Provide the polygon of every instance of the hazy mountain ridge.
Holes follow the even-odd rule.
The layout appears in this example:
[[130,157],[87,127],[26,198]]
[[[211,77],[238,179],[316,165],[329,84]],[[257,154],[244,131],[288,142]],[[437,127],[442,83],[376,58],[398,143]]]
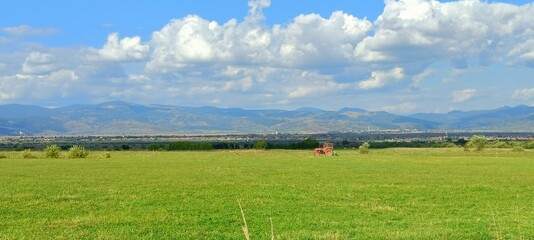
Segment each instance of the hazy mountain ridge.
[[421,113],[404,116],[381,111],[368,111],[358,108],[343,108],[338,111],[328,111],[312,108],[302,108],[295,110],[247,110],[239,108],[193,107],[186,107],[162,105],[141,105],[118,101],[92,105],[75,105],[51,109],[37,106],[14,104],[0,105],[0,135],[16,135],[22,133],[31,135],[48,134],[87,135],[138,134],[225,133],[262,133],[285,132],[302,132],[306,133],[340,131],[351,131],[397,129],[411,129],[428,130],[441,129],[509,131],[534,131],[534,108],[522,105],[491,110],[457,111],[442,114],[428,113]]

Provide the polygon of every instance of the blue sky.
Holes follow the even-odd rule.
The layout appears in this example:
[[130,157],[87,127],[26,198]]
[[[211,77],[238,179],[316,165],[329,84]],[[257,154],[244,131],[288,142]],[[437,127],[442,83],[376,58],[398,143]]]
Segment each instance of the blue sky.
[[121,100],[144,104],[168,104],[172,105],[291,109],[307,106],[329,109],[355,107],[399,113],[430,112],[494,108],[506,105],[534,104],[534,7],[531,1],[481,1],[475,0],[453,1],[418,0],[356,1],[272,1],[268,0],[232,1],[161,1],[153,2],[89,1],[73,0],[37,1],[21,0],[4,2],[0,11],[0,104],[17,103],[53,106]]

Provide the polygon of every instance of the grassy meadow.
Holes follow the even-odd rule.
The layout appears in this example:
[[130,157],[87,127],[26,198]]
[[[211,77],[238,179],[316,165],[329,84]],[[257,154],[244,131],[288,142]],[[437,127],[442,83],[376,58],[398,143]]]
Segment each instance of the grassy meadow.
[[271,239],[271,219],[275,239],[534,239],[534,151],[521,152],[487,149],[482,152],[465,152],[461,149],[388,149],[373,150],[368,155],[360,155],[357,151],[341,150],[338,157],[313,157],[313,151],[282,151],[138,152],[134,151],[112,152],[109,159],[101,157],[102,153],[92,152],[88,159],[22,159],[19,152],[2,152],[7,158],[0,159],[0,239],[245,239],[242,229],[243,221],[238,203],[239,198],[245,214],[251,239]]

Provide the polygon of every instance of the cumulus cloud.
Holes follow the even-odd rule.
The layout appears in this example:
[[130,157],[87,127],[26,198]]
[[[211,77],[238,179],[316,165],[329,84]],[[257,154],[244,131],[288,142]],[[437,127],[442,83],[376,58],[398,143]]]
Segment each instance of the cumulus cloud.
[[358,44],[355,51],[356,56],[366,62],[384,62],[435,61],[443,59],[459,62],[472,57],[480,59],[484,55],[501,54],[505,49],[513,47],[520,39],[528,39],[527,33],[532,31],[532,22],[534,22],[534,9],[530,3],[520,6],[510,4],[482,2],[478,0],[463,1],[441,2],[434,0],[387,0],[384,11],[375,23],[376,29],[375,34],[368,37]]
[[[472,62],[494,61],[534,67],[534,18],[534,4],[514,5],[475,0],[441,2],[434,0],[387,0],[382,14],[374,23],[337,10],[329,15],[301,14],[286,23],[269,26],[264,20],[263,10],[271,4],[270,0],[250,0],[248,15],[243,21],[232,19],[223,23],[192,15],[172,20],[160,29],[156,29],[148,40],[137,36],[120,38],[118,33],[110,34],[101,49],[82,47],[70,50],[32,46],[17,54],[2,52],[0,56],[1,99],[24,99],[24,95],[43,95],[60,97],[78,94],[93,99],[121,98],[127,100],[189,105],[214,103],[229,106],[280,106],[286,104],[307,104],[312,100],[331,99],[334,93],[340,93],[339,102],[344,104],[348,101],[372,95],[385,101],[379,104],[392,111],[409,112],[417,107],[413,99],[380,98],[386,94],[391,94],[391,87],[380,91],[365,91],[394,86],[398,92],[409,92],[409,87],[418,87],[422,81],[434,75],[440,79],[447,74],[447,69],[454,68],[450,77],[461,78],[454,73],[470,74]],[[17,36],[54,34],[49,30],[20,26],[12,28],[1,28],[8,38],[0,37],[0,44],[9,45]],[[465,102],[476,94],[475,88],[453,92],[453,102]],[[530,93],[529,89],[515,91],[514,97],[525,100]],[[444,102],[449,102],[448,96],[441,96]],[[50,83],[50,88],[39,83]],[[424,99],[439,98],[434,95]],[[63,89],[54,94],[54,89]]]
[[278,25],[274,26],[272,33],[273,37],[273,53],[282,64],[289,67],[328,66],[346,66],[355,63],[353,52],[357,42],[361,41],[365,37],[372,27],[371,23],[340,11],[332,12],[330,18],[324,18],[317,14],[299,15],[286,27],[282,27]]
[[372,72],[371,78],[367,80],[361,81],[358,83],[358,87],[365,90],[379,88],[383,87],[389,83],[401,81],[404,77],[404,72],[402,68],[396,67],[386,72],[378,71]]
[[55,28],[36,28],[26,25],[19,25],[21,26],[11,27],[6,27],[0,28],[0,31],[16,36],[31,36],[31,35],[35,36],[52,35],[56,34],[60,32],[60,30]]
[[305,97],[322,95],[334,92],[345,89],[350,86],[347,84],[338,83],[330,76],[326,75],[322,75],[312,72],[302,72],[300,75],[302,79],[306,79],[306,81],[299,84],[295,86],[286,88],[285,92],[286,92],[288,98],[301,98]]
[[149,46],[141,43],[141,38],[138,36],[130,37],[126,37],[119,40],[119,36],[118,33],[113,33],[108,36],[106,44],[102,48],[98,50],[98,54],[102,60],[118,61],[141,60],[148,56],[149,50]]
[[476,94],[477,90],[475,89],[463,89],[465,90],[455,91],[452,94],[453,102],[458,103],[464,102],[468,100],[474,96]]
[[526,100],[534,99],[534,88],[529,88],[531,89],[525,88],[527,89],[521,89],[514,91],[514,95],[513,93],[514,98],[516,98]]
[[41,74],[48,73],[56,69],[57,67],[56,63],[56,59],[53,54],[37,52],[31,52],[25,61],[22,67],[22,72],[25,74]]
[[263,8],[266,8],[270,6],[271,2],[270,0],[250,0],[248,1],[249,11],[249,15],[247,16],[247,20],[252,21],[260,21],[264,19],[263,13],[262,12]]
[[[523,62],[527,65],[531,67],[534,67],[534,39],[529,39],[528,41],[519,44],[512,49],[510,50],[509,55],[515,58],[517,62]],[[534,38],[534,32],[533,34],[532,38],[533,36]]]
[[[220,64],[252,64],[278,67],[305,68],[321,66],[344,66],[355,63],[353,53],[356,43],[365,37],[372,27],[370,22],[339,11],[336,11],[328,19],[316,14],[300,15],[286,26],[276,25],[270,28],[257,21],[253,21],[248,18],[243,22],[239,23],[234,19],[222,24],[215,21],[210,21],[194,15],[179,19],[173,20],[159,31],[154,32],[152,36],[151,45],[154,50],[146,69],[153,71],[172,71],[195,65],[207,63]],[[269,1],[252,1],[249,16],[262,14],[258,9],[269,5]]]
[[68,96],[78,84],[76,82],[80,77],[72,70],[61,69],[45,74],[34,75],[30,74],[17,74],[13,76],[6,76],[0,77],[0,100],[4,101],[7,100],[25,100],[29,99],[36,100],[47,99],[56,97],[60,97],[60,98]]

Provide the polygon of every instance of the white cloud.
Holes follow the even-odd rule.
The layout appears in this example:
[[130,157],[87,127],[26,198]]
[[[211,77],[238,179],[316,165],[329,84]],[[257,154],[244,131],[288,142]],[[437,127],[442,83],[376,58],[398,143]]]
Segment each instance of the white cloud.
[[249,14],[247,17],[249,21],[259,21],[263,20],[264,17],[262,12],[263,8],[266,8],[270,6],[271,2],[270,0],[249,0],[248,2],[249,10]]
[[18,36],[41,35],[51,35],[56,34],[60,32],[60,30],[55,28],[37,28],[31,27],[27,25],[19,25],[21,26],[11,27],[6,27],[0,28],[0,31],[5,32],[12,35]]
[[515,99],[516,98],[526,100],[534,99],[534,88],[529,88],[531,89],[520,89],[515,91],[513,95]]
[[7,101],[16,100],[18,97],[21,91],[20,87],[17,83],[16,85],[16,80],[14,76],[0,76],[0,101]]
[[79,79],[79,76],[74,71],[70,70],[63,69],[61,70],[50,73],[49,77],[50,77],[51,80],[56,81],[64,82],[67,81],[74,81]]
[[[524,62],[528,65],[532,67],[534,67],[534,39],[529,39],[529,40],[523,43],[521,43],[516,46],[511,50],[510,49],[509,56],[511,56],[517,58],[516,62]],[[534,33],[533,36],[534,38]]]
[[37,52],[31,52],[25,61],[22,67],[22,72],[25,74],[43,74],[51,72],[57,68],[55,56],[53,54]]
[[274,26],[273,31],[273,53],[284,66],[294,67],[319,66],[341,66],[354,64],[355,60],[352,53],[357,42],[361,41],[365,37],[372,27],[372,25],[369,21],[359,19],[353,16],[340,11],[332,12],[330,18],[323,18],[318,14],[299,15],[285,28],[278,25]]
[[455,91],[452,93],[453,101],[453,102],[458,103],[464,102],[468,100],[474,96],[476,94],[477,90],[475,89],[463,89],[465,90]]
[[482,62],[483,55],[502,55],[503,51],[512,47],[523,39],[529,39],[528,32],[532,32],[532,22],[534,22],[534,9],[533,4],[527,4],[520,6],[510,4],[482,2],[478,0],[443,2],[433,0],[387,0],[384,11],[375,23],[376,30],[374,35],[368,37],[358,44],[354,54],[364,62],[432,62],[444,59],[460,62],[468,58],[479,58]]
[[131,37],[126,37],[119,40],[119,36],[118,33],[113,33],[108,36],[106,44],[100,49],[98,51],[100,58],[104,60],[117,61],[142,60],[148,55],[149,51],[149,46],[141,43],[141,40],[139,36]]
[[19,100],[37,100],[58,97],[60,98],[69,96],[73,89],[78,87],[77,81],[79,80],[79,76],[72,70],[60,69],[62,70],[53,71],[46,74],[17,74],[13,76],[8,76],[0,77],[0,100],[11,100],[15,101]]
[[298,86],[294,88],[288,89],[287,97],[291,99],[292,98],[299,98],[322,95],[328,94],[342,90],[347,88],[349,86],[346,84],[341,84],[334,81],[330,79],[324,79],[326,80],[315,81],[308,83],[310,84]]
[[412,85],[418,87],[421,82],[422,81],[427,78],[433,75],[434,74],[434,70],[430,69],[425,69],[424,71],[418,74],[413,76],[412,79]]
[[[232,19],[226,22],[218,22],[192,15],[173,20],[154,32],[144,43],[139,36],[120,38],[118,33],[110,34],[101,49],[88,47],[50,48],[29,44],[16,53],[0,50],[0,98],[12,101],[28,99],[41,99],[45,96],[60,98],[67,96],[102,101],[112,98],[121,98],[138,102],[195,105],[217,104],[221,106],[259,107],[264,106],[307,105],[311,102],[328,102],[335,98],[339,106],[351,102],[365,106],[361,99],[381,99],[372,108],[403,112],[428,108],[414,101],[443,102],[450,103],[449,95],[443,96],[430,80],[441,79],[447,76],[458,83],[473,72],[472,64],[487,56],[500,67],[504,63],[521,64],[534,67],[534,30],[532,26],[534,8],[532,3],[520,6],[475,0],[441,2],[434,0],[387,0],[383,14],[374,22],[339,11],[323,16],[316,14],[301,14],[288,22],[270,26],[264,21],[263,10],[271,4],[269,0],[249,1],[249,15],[243,20]],[[13,40],[21,39],[22,35],[44,35],[47,31],[26,27],[0,29],[8,38],[0,38],[0,43],[10,47]],[[453,93],[453,101],[466,102],[477,93],[473,88]],[[419,91],[415,99],[402,99],[391,95],[414,95],[411,87],[417,87],[424,81],[429,83],[424,91]],[[514,92],[514,98],[526,99],[531,90],[525,89]],[[490,77],[487,85],[499,85]],[[449,93],[453,84],[442,85]],[[403,79],[408,79],[412,82],[404,84]],[[362,91],[383,88],[379,91]]]
[[377,72],[372,72],[371,78],[367,80],[361,81],[358,83],[358,87],[365,90],[379,88],[383,87],[388,84],[392,82],[396,82],[401,81],[404,77],[404,72],[402,68],[396,67],[386,72],[376,71]]
[[[173,20],[159,31],[154,32],[152,36],[151,45],[154,50],[151,59],[147,65],[147,70],[163,72],[174,71],[203,63],[220,64],[248,65],[252,64],[273,67],[307,68],[321,66],[346,66],[355,63],[353,53],[356,43],[365,37],[372,27],[370,21],[360,19],[337,10],[328,19],[316,14],[300,15],[286,26],[276,25],[271,29],[259,22],[248,18],[243,22],[239,23],[233,19],[221,25],[214,21],[209,21],[198,16],[188,16],[184,18]],[[252,8],[268,6],[269,1],[254,1],[248,16],[262,13]]]
[[253,81],[251,78],[247,77],[248,78],[244,78],[235,80],[230,80],[225,82],[223,87],[222,88],[223,91],[232,91],[236,90],[245,92],[251,89],[253,85]]
[[272,58],[267,49],[270,43],[270,34],[264,28],[246,23],[240,24],[234,19],[222,25],[214,21],[209,21],[196,16],[188,16],[184,18],[172,21],[159,31],[154,32],[152,36],[151,44],[153,51],[150,61],[147,64],[147,70],[153,72],[169,72],[176,71],[193,65],[207,63],[218,64],[243,62],[248,63],[262,62]]

